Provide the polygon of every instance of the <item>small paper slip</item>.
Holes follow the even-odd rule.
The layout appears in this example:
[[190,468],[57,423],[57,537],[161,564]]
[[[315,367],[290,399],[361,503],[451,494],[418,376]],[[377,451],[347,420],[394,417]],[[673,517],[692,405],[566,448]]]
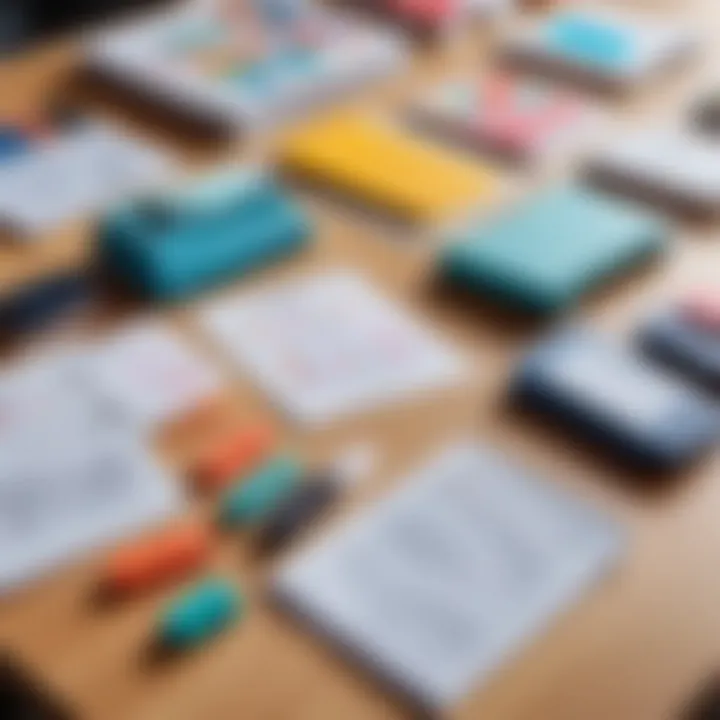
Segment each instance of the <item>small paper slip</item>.
[[360,277],[344,272],[332,272],[285,283],[242,297],[219,301],[201,312],[200,320],[206,329],[262,386],[281,407],[301,422],[322,423],[350,413],[367,410],[397,399],[457,382],[463,375],[463,363],[454,352],[402,311],[379,295]]
[[0,594],[92,549],[179,512],[183,506],[181,488],[155,460],[112,403],[96,393],[83,356],[67,352],[30,362],[0,377]]
[[390,496],[281,568],[273,582],[273,594],[284,606],[421,707],[434,713],[454,704],[545,628],[555,616],[573,603],[617,560],[624,545],[624,534],[613,521],[562,490],[533,478],[493,451],[468,443],[453,445],[408,479]]
[[118,201],[142,188],[166,181],[170,178],[171,164],[165,154],[140,141],[124,136],[108,127],[97,124],[85,124],[0,167],[0,222],[6,225],[22,239],[32,239],[34,235],[47,231],[63,222],[103,208],[106,204]]
[[171,330],[156,322],[143,322],[134,324],[120,331],[91,350],[92,371],[100,391],[116,402],[131,423],[142,428],[149,428],[160,425],[194,409],[202,402],[220,391],[221,381],[216,370]]

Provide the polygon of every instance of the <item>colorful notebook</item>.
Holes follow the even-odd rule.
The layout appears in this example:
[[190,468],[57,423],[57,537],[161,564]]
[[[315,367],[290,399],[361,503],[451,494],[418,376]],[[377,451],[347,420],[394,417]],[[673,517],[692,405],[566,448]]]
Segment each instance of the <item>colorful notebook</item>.
[[345,113],[316,121],[289,134],[281,148],[280,159],[285,168],[293,173],[373,206],[386,210],[404,220],[419,222],[431,222],[446,219],[479,203],[489,202],[498,196],[500,181],[496,173],[488,167],[431,143],[384,119],[357,113]]
[[542,422],[556,420],[573,436],[585,440],[637,470],[648,472],[676,471],[710,451],[720,436],[720,411],[714,398],[703,395],[695,387],[651,364],[631,347],[625,347],[588,328],[571,326],[554,332],[529,353],[514,373],[510,391],[512,400],[522,408],[537,414]]
[[446,281],[513,308],[535,313],[551,313],[563,310],[577,302],[584,293],[630,268],[659,254],[668,236],[668,228],[660,219],[648,212],[579,186],[562,185],[541,192],[500,213],[497,218],[470,226],[456,234],[440,255],[439,272]]
[[635,85],[648,79],[688,54],[695,47],[695,38],[681,18],[646,16],[609,10],[557,10],[538,25],[512,39],[507,48],[510,55],[535,71],[570,73],[583,80],[594,81],[613,88],[623,88]]
[[247,22],[243,15],[224,16],[201,2],[189,2],[157,16],[103,33],[92,41],[87,51],[87,63],[108,78],[137,89],[152,101],[161,102],[190,116],[235,128],[265,128],[332,99],[335,95],[373,79],[385,77],[403,66],[407,51],[399,38],[386,29],[369,25],[358,18],[322,11],[313,11],[297,32],[285,32],[278,22],[266,27]]
[[483,76],[446,81],[425,94],[412,108],[412,114],[424,128],[471,148],[490,152],[517,161],[533,161],[550,158],[569,152],[587,139],[600,120],[599,110],[581,96],[541,80],[499,73]]

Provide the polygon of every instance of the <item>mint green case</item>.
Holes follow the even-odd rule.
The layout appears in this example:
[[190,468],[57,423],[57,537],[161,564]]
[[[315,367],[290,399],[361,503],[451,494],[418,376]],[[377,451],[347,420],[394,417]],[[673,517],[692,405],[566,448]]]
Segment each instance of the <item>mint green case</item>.
[[466,229],[444,249],[439,262],[441,276],[452,283],[518,309],[536,313],[557,312],[576,302],[583,293],[662,250],[669,234],[669,227],[657,216],[628,204],[580,186],[564,185],[536,194],[494,220]]

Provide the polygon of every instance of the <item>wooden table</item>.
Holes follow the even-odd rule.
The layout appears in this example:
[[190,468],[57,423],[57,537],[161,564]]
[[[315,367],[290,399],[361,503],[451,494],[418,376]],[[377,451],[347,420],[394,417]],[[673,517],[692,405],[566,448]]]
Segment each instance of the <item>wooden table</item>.
[[[615,574],[457,709],[456,717],[495,720],[660,720],[670,716],[720,659],[720,463],[713,457],[681,478],[658,487],[644,486],[563,435],[527,423],[503,407],[507,372],[542,329],[506,318],[480,304],[463,304],[440,296],[429,281],[433,245],[342,209],[338,204],[303,193],[319,227],[314,246],[304,256],[222,292],[243,292],[283,276],[348,265],[359,269],[399,302],[409,305],[474,359],[471,385],[339,423],[323,432],[307,432],[283,425],[286,440],[312,459],[328,458],[340,445],[362,439],[376,442],[383,458],[375,476],[357,494],[352,504],[363,505],[382,493],[393,480],[448,440],[468,434],[498,446],[561,484],[570,486],[627,522],[631,540],[625,560]],[[223,541],[213,561],[217,572],[243,584],[252,604],[246,622],[197,654],[166,664],[151,662],[146,652],[155,613],[175,589],[117,607],[98,607],[92,601],[98,554],[0,602],[0,642],[33,666],[87,718],[102,720],[391,720],[409,716],[405,708],[308,633],[265,606],[261,593],[269,568],[256,562],[239,537]],[[597,325],[625,333],[649,308],[680,291],[715,280],[720,257],[715,228],[684,225],[666,260],[586,302],[581,311]],[[705,54],[684,71],[630,99],[609,103],[618,129],[669,116],[712,74],[720,32],[720,7],[712,0],[683,3],[687,17],[697,17],[709,41]],[[0,66],[0,115],[31,109],[67,82],[78,54],[72,40],[40,49]],[[446,51],[420,53],[412,72],[361,94],[352,101],[395,108],[426,82],[454,69],[488,63],[492,45],[479,35]],[[81,221],[61,230],[49,243],[30,248],[4,249],[0,257],[0,282],[4,287],[59,264],[79,262],[87,250],[90,225]],[[219,349],[205,348],[227,372],[231,411],[244,415],[271,414],[267,401],[230,364]],[[139,122],[133,109],[125,106],[119,117],[184,153],[189,160],[221,158],[227,151],[202,148],[176,132]],[[176,430],[159,439],[160,450],[180,468],[202,438]],[[202,343],[188,306],[167,313],[194,342]],[[518,192],[569,170],[556,167],[538,177],[509,176]],[[346,506],[328,525],[354,509]]]

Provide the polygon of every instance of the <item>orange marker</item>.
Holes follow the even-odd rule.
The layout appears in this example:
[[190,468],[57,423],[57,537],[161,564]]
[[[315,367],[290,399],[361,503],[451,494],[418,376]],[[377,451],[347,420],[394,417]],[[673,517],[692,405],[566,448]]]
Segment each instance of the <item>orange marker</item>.
[[113,594],[126,595],[138,593],[188,575],[201,567],[207,560],[211,547],[211,538],[209,528],[199,523],[186,523],[163,531],[157,534],[119,548],[108,560],[104,572],[103,587]]
[[275,444],[275,432],[268,424],[257,424],[249,426],[244,426],[215,443],[198,460],[195,467],[195,480],[203,490],[218,490],[224,488],[236,479],[238,475],[251,470],[269,455]]

